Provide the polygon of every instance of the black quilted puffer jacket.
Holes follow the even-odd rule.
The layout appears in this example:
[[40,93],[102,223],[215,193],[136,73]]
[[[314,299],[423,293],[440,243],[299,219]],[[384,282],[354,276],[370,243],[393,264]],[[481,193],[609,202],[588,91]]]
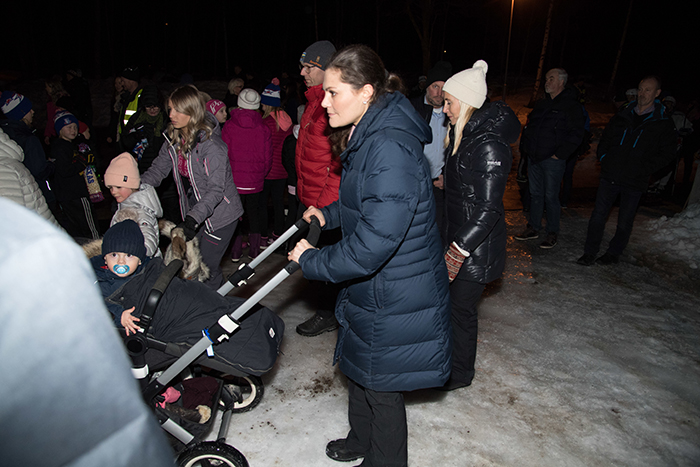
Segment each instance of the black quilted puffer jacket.
[[503,196],[512,162],[511,144],[515,143],[520,132],[520,122],[512,110],[502,101],[487,103],[474,113],[466,125],[456,154],[452,155],[454,132],[450,132],[451,141],[447,151],[445,171],[446,215],[445,230],[447,239],[470,253],[463,264],[457,278],[482,283],[487,283],[500,277],[504,268],[506,252],[506,226],[504,216]]

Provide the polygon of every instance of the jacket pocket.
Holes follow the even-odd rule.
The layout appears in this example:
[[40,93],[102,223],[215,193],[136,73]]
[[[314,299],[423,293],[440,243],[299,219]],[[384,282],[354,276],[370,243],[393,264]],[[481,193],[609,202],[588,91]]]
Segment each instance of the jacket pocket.
[[380,271],[375,277],[373,281],[374,295],[376,305],[378,309],[382,309],[384,306],[384,285],[383,276]]

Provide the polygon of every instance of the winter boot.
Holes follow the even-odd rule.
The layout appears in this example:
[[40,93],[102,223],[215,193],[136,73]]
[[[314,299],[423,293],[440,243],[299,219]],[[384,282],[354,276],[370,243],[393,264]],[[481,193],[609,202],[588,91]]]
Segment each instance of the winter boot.
[[249,250],[248,255],[251,259],[255,258],[259,255],[260,251],[261,238],[261,234],[250,233],[248,236]]
[[242,247],[243,239],[242,235],[237,235],[234,240],[231,252],[231,260],[234,262],[240,262],[242,255]]

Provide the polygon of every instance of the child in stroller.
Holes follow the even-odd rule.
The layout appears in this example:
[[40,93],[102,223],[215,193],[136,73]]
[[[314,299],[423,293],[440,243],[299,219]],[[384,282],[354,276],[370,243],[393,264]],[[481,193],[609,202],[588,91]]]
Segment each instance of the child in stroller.
[[[165,267],[162,258],[147,258],[143,236],[137,224],[129,219],[115,224],[106,232],[102,244],[102,256],[94,256],[91,260],[102,294],[117,326],[128,334],[139,331],[139,317],[150,292]],[[191,345],[201,339],[203,330],[215,323],[219,317],[236,309],[245,300],[235,297],[223,297],[198,281],[188,281],[175,277],[163,295],[148,332],[154,338],[171,343]],[[276,360],[284,331],[284,322],[269,309],[263,307],[243,320],[240,327],[231,339],[214,347],[214,359],[248,374],[261,375],[270,370]]]

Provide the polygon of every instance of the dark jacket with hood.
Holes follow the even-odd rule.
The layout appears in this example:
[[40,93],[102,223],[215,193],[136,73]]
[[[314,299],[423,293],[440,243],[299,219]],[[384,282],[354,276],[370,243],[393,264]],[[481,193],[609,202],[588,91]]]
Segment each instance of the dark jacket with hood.
[[545,98],[538,101],[528,117],[528,121],[522,132],[521,149],[535,164],[553,156],[565,160],[572,156],[583,140],[585,120],[583,107],[577,99],[577,92],[571,88],[566,88],[553,99],[546,93]]
[[474,113],[463,129],[462,138],[456,154],[452,155],[455,134],[451,130],[445,170],[446,216],[445,226],[447,239],[471,254],[464,261],[457,278],[480,283],[487,283],[500,277],[504,269],[506,253],[506,227],[503,198],[512,161],[511,145],[517,140],[520,130],[520,122],[510,107],[500,101],[486,103]]
[[452,349],[448,281],[439,233],[435,221],[435,206],[429,167],[421,146],[431,139],[431,131],[403,95],[397,92],[380,97],[364,114],[341,156],[343,167],[338,201],[322,209],[327,229],[342,227],[342,240],[319,250],[311,249],[301,254],[300,263],[305,277],[312,280],[327,280],[344,285],[336,303],[336,316],[340,325],[335,357],[345,375],[362,386],[377,391],[400,391],[441,386],[450,374]]
[[632,103],[613,117],[605,128],[597,149],[597,155],[601,165],[601,177],[614,183],[641,191],[647,190],[650,175],[662,168],[674,159],[677,139],[675,127],[672,120],[667,117],[664,106],[657,99],[654,103],[654,110],[645,117],[639,124],[635,126],[635,114],[636,102]]
[[83,198],[88,198],[89,194],[83,173],[86,167],[86,162],[78,151],[75,141],[71,142],[59,137],[51,145],[51,156],[55,161],[55,172],[51,181],[51,186],[58,201],[65,201]]
[[33,176],[42,192],[47,202],[54,202],[55,198],[48,184],[48,181],[54,172],[55,168],[54,164],[47,159],[39,138],[35,135],[30,127],[22,121],[18,121],[8,119],[0,121],[0,128],[13,140],[21,147],[24,153],[24,164]]
[[[176,276],[167,288],[160,301],[148,333],[155,338],[169,343],[193,345],[202,338],[202,330],[211,327],[222,315],[232,313],[245,300],[235,297],[223,297],[200,282],[184,280]],[[241,320],[241,326],[230,339],[213,347],[216,358],[245,372],[256,374],[262,374],[270,370],[276,359],[284,330],[284,322],[267,308],[262,308]],[[133,316],[140,317],[150,292],[165,266],[161,258],[146,259],[132,275],[121,278],[107,268],[103,257],[98,255],[90,259],[108,309],[112,314],[116,325],[121,329],[121,316],[124,310],[136,306]]]

